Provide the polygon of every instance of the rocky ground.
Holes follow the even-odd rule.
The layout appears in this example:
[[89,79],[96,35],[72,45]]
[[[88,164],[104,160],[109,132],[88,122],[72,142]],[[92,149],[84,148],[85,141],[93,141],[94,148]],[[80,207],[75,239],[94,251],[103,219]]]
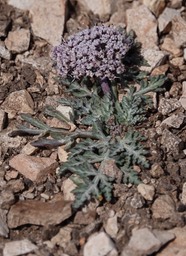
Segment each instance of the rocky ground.
[[[186,92],[186,43],[186,4],[184,0],[143,0],[139,1],[125,0],[97,0],[91,1],[79,0],[75,1],[57,0],[50,1],[24,0],[0,0],[0,157],[0,254],[6,256],[20,255],[39,256],[71,256],[80,255],[89,256],[106,255],[139,256],[152,255],[165,256],[186,255],[186,134],[185,128]],[[75,186],[68,177],[58,177],[57,172],[59,164],[67,158],[66,153],[62,147],[50,150],[39,150],[31,145],[32,137],[10,137],[9,133],[16,129],[17,125],[23,123],[19,113],[28,113],[34,116],[40,116],[46,103],[57,107],[56,101],[64,93],[56,77],[56,71],[53,67],[50,55],[52,46],[60,44],[62,34],[66,36],[84,28],[100,23],[119,25],[135,31],[138,41],[142,43],[142,53],[149,64],[148,70],[152,75],[165,74],[172,82],[164,92],[153,94],[154,111],[142,125],[148,140],[147,144],[151,153],[149,157],[151,164],[149,170],[144,171],[138,168],[142,183],[137,186],[129,184],[119,184],[115,190],[116,199],[111,203],[105,203],[101,204],[97,201],[92,201],[79,210],[74,212],[71,206],[75,196],[71,192]],[[55,120],[44,120],[55,127]]]

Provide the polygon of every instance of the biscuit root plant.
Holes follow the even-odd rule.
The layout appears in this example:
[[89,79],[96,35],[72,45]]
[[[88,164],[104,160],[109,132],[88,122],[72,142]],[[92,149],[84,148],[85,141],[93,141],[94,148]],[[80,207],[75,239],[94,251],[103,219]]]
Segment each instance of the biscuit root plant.
[[[70,97],[60,99],[59,104],[70,106],[73,110],[73,114],[70,121],[60,112],[50,106],[46,106],[44,114],[57,119],[68,124],[73,122],[77,128],[72,131],[66,129],[50,127],[44,122],[26,114],[21,115],[23,120],[32,125],[32,127],[22,126],[12,132],[11,136],[22,135],[39,135],[38,139],[31,144],[40,148],[52,148],[64,145],[65,150],[69,152],[67,161],[62,163],[59,171],[60,175],[66,175],[71,174],[71,178],[77,186],[74,192],[76,199],[74,203],[74,208],[78,208],[91,199],[94,198],[110,201],[113,196],[114,184],[121,182],[140,183],[137,173],[133,169],[134,165],[138,165],[143,169],[149,168],[149,163],[146,157],[149,153],[145,144],[145,139],[135,128],[136,125],[141,123],[146,119],[148,111],[152,106],[152,102],[148,93],[161,90],[162,86],[165,82],[166,78],[162,76],[151,77],[147,74],[139,71],[139,67],[145,62],[140,55],[139,48],[135,42],[134,38],[131,34],[127,34],[125,30],[111,26],[100,25],[92,28],[81,31],[71,36],[60,45],[54,48],[52,54],[54,64],[58,70],[60,82],[66,86],[66,90],[70,93]],[[118,92],[119,89],[124,91],[122,99],[118,100]]]

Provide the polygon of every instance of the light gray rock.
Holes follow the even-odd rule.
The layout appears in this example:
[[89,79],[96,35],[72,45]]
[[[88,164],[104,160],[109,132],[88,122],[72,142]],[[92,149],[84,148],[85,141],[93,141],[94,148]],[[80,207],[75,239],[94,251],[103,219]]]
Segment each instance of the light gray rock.
[[145,49],[149,49],[149,45],[151,49],[158,49],[157,44],[158,40],[157,31],[157,22],[154,16],[151,12],[145,5],[142,5],[137,7],[129,9],[126,10],[127,28],[129,30],[134,30],[137,36],[137,40],[142,43],[142,47]]
[[152,230],[151,230],[147,228],[142,228],[138,230],[133,230],[132,235],[127,246],[123,249],[122,256],[129,256],[134,255],[139,256],[150,255],[153,253],[157,252],[163,245],[172,240],[175,238],[175,235],[166,231]]
[[107,233],[111,238],[115,238],[117,235],[119,229],[118,227],[117,216],[116,214],[113,216],[108,218],[105,227],[104,225],[105,230]]
[[160,98],[160,102],[159,105],[158,110],[162,115],[166,115],[179,108],[180,106],[181,108],[181,102],[180,104],[179,100],[171,98],[171,99],[162,98],[161,100]]
[[5,121],[7,121],[7,116],[6,112],[1,109],[0,110],[0,130],[1,132],[4,128]]
[[29,47],[30,41],[30,31],[28,29],[24,29],[22,28],[14,31],[10,31],[8,34],[8,36],[5,41],[5,44],[8,50],[17,53],[21,53],[27,51]]
[[169,117],[164,120],[163,121],[161,124],[162,125],[166,124],[167,125],[170,127],[177,128],[179,128],[183,123],[186,116],[182,113],[178,114],[173,114]]
[[101,233],[96,233],[90,236],[87,242],[84,247],[83,254],[83,256],[117,256],[118,254],[114,244],[107,234],[104,232],[99,232]]
[[165,63],[167,57],[166,54],[159,50],[149,48],[147,49],[142,49],[142,54],[143,56],[150,66],[149,67],[147,66],[142,66],[141,69],[145,71],[151,72],[155,67],[162,65]]
[[0,41],[0,57],[5,59],[10,60],[11,58],[11,54],[9,50],[8,49],[7,50],[3,41]]
[[164,129],[162,133],[161,143],[163,148],[168,152],[174,154],[179,154],[179,153],[181,149],[182,144],[182,140],[177,136],[170,132],[169,130],[165,129]]
[[186,204],[186,182],[185,182],[182,187],[181,201],[185,206]]
[[7,237],[8,237],[9,231],[6,219],[6,215],[7,211],[5,210],[0,209],[0,236]]
[[16,256],[28,253],[38,249],[38,247],[32,243],[32,242],[27,239],[23,239],[23,240],[7,242],[3,250],[3,256]]
[[154,186],[146,184],[141,183],[141,184],[138,185],[137,188],[138,191],[142,196],[145,200],[149,200],[152,201],[154,197],[155,193],[155,189]]
[[162,32],[169,32],[171,28],[171,22],[175,16],[180,16],[180,12],[179,11],[172,8],[166,7],[164,11],[160,15],[158,19],[158,23],[159,31]]
[[88,0],[78,0],[78,5],[79,3],[80,7],[86,10],[91,11],[95,14],[99,15],[100,17],[108,15],[110,15],[112,11],[112,4],[115,2],[112,0],[96,0],[92,1]]
[[69,178],[65,180],[64,180],[62,184],[61,190],[63,191],[64,199],[67,201],[74,201],[75,199],[75,197],[72,191],[77,187],[73,181]]
[[68,243],[69,243],[72,238],[71,239],[72,228],[67,226],[66,226],[62,228],[61,228],[57,234],[53,237],[52,237],[51,241],[54,247],[55,245],[59,246],[63,248],[65,248]]
[[139,193],[135,193],[131,200],[130,201],[131,208],[132,207],[136,209],[139,209],[143,207],[145,203],[145,202],[143,198]]
[[10,93],[2,105],[2,109],[3,109],[8,113],[8,117],[11,119],[15,117],[17,115],[15,114],[24,113],[28,113],[33,114],[34,112],[34,103],[29,93],[25,90],[20,90],[18,91],[17,91]]
[[34,35],[42,38],[49,42],[52,45],[56,45],[60,44],[61,40],[61,37],[63,33],[66,14],[66,0],[41,1],[35,0],[8,0],[8,3],[13,6],[24,10],[29,10],[32,17],[32,24],[31,24]]
[[182,95],[179,100],[179,102],[180,102],[182,107],[186,110],[186,82],[185,80],[182,84]]

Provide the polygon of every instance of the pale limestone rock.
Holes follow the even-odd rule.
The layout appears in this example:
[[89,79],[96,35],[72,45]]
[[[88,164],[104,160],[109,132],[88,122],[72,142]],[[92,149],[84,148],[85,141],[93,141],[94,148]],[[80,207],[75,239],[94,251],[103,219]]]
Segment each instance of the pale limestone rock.
[[147,6],[155,15],[157,17],[161,14],[164,9],[166,5],[166,1],[164,0],[143,0],[143,4]]
[[175,235],[169,232],[165,231],[155,230],[151,230],[148,228],[142,228],[138,230],[133,229],[135,230],[132,231],[132,236],[128,244],[124,249],[122,253],[122,256],[132,256],[136,255],[139,256],[150,255],[158,251],[163,245],[172,240],[175,238]]
[[182,149],[183,143],[181,139],[177,136],[170,132],[169,130],[165,129],[164,129],[162,133],[161,143],[163,148],[168,152],[174,154],[179,154],[180,150]]
[[59,152],[57,152],[59,160],[61,161],[59,162],[66,162],[68,158],[69,153],[63,148],[66,146],[59,146],[57,150]]
[[162,50],[166,51],[170,53],[175,57],[177,57],[182,56],[183,52],[171,38],[167,37],[165,37],[162,45],[161,46],[161,50]]
[[184,65],[184,58],[182,57],[176,57],[170,60],[170,62],[171,64],[177,67],[182,67],[180,66]]
[[96,0],[92,1],[88,0],[78,0],[78,5],[79,3],[80,7],[85,9],[89,11],[91,11],[95,14],[97,14],[102,17],[103,16],[110,15],[112,11],[112,4],[115,2],[112,0]]
[[141,184],[138,185],[137,188],[138,191],[142,196],[145,200],[149,200],[152,201],[154,197],[155,193],[155,189],[154,186],[141,183]]
[[108,218],[105,227],[104,225],[105,230],[110,237],[112,238],[116,238],[119,228],[118,227],[117,216],[116,214],[113,216]]
[[52,0],[54,1],[47,0],[43,1],[33,0],[8,0],[9,4],[21,9],[25,10],[29,10],[32,17],[32,24],[31,24],[34,35],[42,38],[49,42],[52,45],[57,45],[61,43],[61,37],[63,33],[65,20],[66,16],[66,0]]
[[52,236],[51,242],[53,245],[54,246],[56,245],[61,247],[64,248],[65,248],[67,244],[71,241],[71,237],[72,229],[71,227],[66,226],[62,228],[61,228],[57,234],[53,237]]
[[186,204],[186,182],[185,182],[182,187],[181,201],[185,206]]
[[72,212],[71,207],[71,202],[68,202],[64,201],[63,197],[61,194],[57,194],[53,199],[47,202],[44,202],[36,200],[31,200],[19,201],[11,207],[11,208],[8,214],[8,224],[9,228],[16,228],[16,227],[28,224],[39,225],[47,227],[51,225],[57,225],[71,216]]
[[107,234],[104,232],[99,232],[101,233],[96,233],[90,236],[84,247],[83,256],[99,256],[117,256],[118,254],[114,244]]
[[181,107],[181,103],[176,99],[170,98],[171,99],[162,98],[160,101],[159,105],[158,110],[162,115],[166,115],[177,109]]
[[32,242],[27,239],[23,239],[23,240],[7,242],[3,250],[3,256],[14,256],[19,255],[26,254],[33,251],[38,249],[38,247],[32,243]]
[[172,21],[172,32],[171,30],[173,37],[174,41],[177,46],[177,47],[181,47],[186,45],[186,21],[180,16],[176,16]]
[[150,48],[154,49],[158,49],[157,44],[158,40],[157,31],[157,22],[154,16],[150,11],[145,5],[141,5],[141,6],[135,8],[129,9],[126,10],[127,28],[127,30],[134,30],[137,36],[137,40],[142,43],[142,47],[145,49],[149,49]]
[[65,180],[64,180],[62,184],[61,190],[63,191],[64,199],[64,200],[69,201],[74,201],[75,199],[75,197],[72,191],[77,187],[75,183],[69,178]]
[[10,159],[9,164],[11,167],[15,169],[24,176],[29,179],[33,181],[38,183],[42,181],[46,178],[49,173],[53,173],[57,167],[58,165],[56,161],[48,157],[42,157],[28,156],[23,154],[19,154]]
[[8,36],[5,41],[5,44],[8,50],[13,52],[20,53],[27,51],[29,47],[30,41],[30,31],[27,29],[25,29],[21,28],[21,29],[13,31],[10,31],[8,34]]
[[168,195],[161,195],[155,200],[152,206],[153,218],[158,219],[166,220],[167,219],[171,218],[176,215],[175,214],[176,212],[175,203],[172,198]]
[[11,54],[9,50],[8,49],[7,50],[3,41],[0,41],[0,57],[5,59],[10,60],[11,58]]
[[30,155],[34,154],[37,150],[37,148],[31,145],[29,141],[21,150],[21,153],[26,155]]
[[7,237],[8,237],[9,231],[6,220],[6,215],[7,211],[5,210],[0,209],[0,236]]
[[165,124],[169,126],[170,127],[176,128],[180,128],[180,127],[182,124],[186,116],[182,113],[178,114],[173,114],[169,117],[164,120],[163,121],[161,124],[161,125]]
[[179,100],[179,101],[184,109],[186,110],[186,82],[185,80],[182,84],[182,95]]
[[186,227],[177,227],[168,231],[169,232],[175,235],[175,240],[170,243],[164,248],[160,251],[162,252],[157,253],[156,256],[185,256],[186,254]]
[[21,90],[17,91],[10,93],[2,105],[2,107],[8,114],[8,116],[10,119],[15,117],[16,115],[17,114],[22,113],[26,113],[33,114],[34,112],[34,103],[29,93],[25,90]]
[[158,23],[159,31],[162,32],[166,33],[170,31],[171,27],[171,23],[174,17],[176,16],[180,16],[180,12],[177,10],[167,7],[166,7],[162,14],[160,15],[158,19]]
[[143,56],[150,66],[149,67],[147,66],[142,66],[141,69],[142,70],[150,72],[156,67],[164,64],[166,59],[166,56],[162,51],[154,49],[148,48],[149,49],[144,49],[142,50],[142,54]]

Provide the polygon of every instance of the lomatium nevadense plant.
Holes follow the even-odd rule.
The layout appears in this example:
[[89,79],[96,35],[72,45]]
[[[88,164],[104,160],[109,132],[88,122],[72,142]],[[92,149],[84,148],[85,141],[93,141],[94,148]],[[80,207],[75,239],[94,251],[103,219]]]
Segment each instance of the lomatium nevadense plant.
[[[77,186],[74,192],[76,199],[73,207],[78,208],[93,197],[110,201],[113,196],[114,184],[121,182],[139,183],[140,181],[137,174],[134,170],[133,165],[139,165],[142,169],[149,168],[149,162],[146,157],[150,152],[144,148],[144,137],[136,130],[135,125],[143,122],[150,107],[150,99],[147,93],[151,91],[158,91],[165,81],[165,77],[161,76],[155,77],[151,77],[147,74],[132,68],[141,65],[141,58],[134,58],[135,42],[132,36],[127,34],[125,30],[110,26],[100,25],[79,32],[62,41],[61,45],[55,47],[52,52],[53,59],[62,82],[73,97],[63,98],[58,103],[72,107],[73,116],[70,121],[60,112],[51,106],[47,106],[44,112],[45,115],[56,118],[68,124],[73,122],[76,128],[74,131],[52,127],[41,121],[28,115],[22,115],[23,119],[31,124],[34,128],[21,126],[19,130],[13,132],[11,136],[22,135],[40,135],[39,139],[31,144],[41,148],[50,148],[65,145],[65,149],[69,152],[68,160],[61,164],[59,172],[62,175],[71,172],[71,177]],[[113,87],[117,90],[119,82],[125,91],[123,98],[119,101]],[[45,139],[40,139],[42,135]],[[45,138],[50,135],[49,139]]]

